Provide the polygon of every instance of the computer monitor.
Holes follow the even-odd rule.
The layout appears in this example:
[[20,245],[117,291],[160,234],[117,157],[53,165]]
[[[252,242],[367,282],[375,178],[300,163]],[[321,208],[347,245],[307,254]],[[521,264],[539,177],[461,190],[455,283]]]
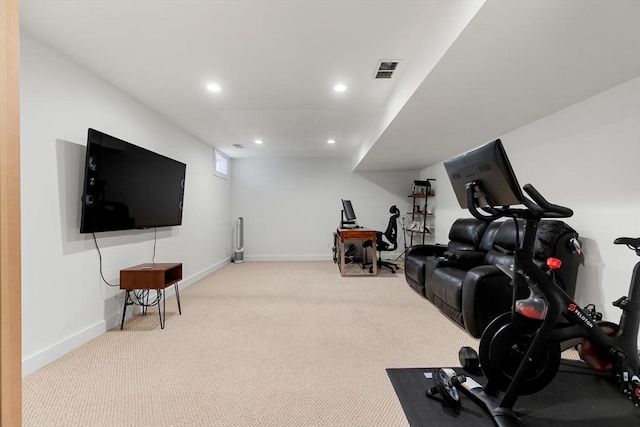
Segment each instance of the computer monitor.
[[444,165],[461,208],[468,208],[466,184],[475,181],[478,185],[474,193],[475,204],[479,207],[496,206],[505,206],[522,204],[524,199],[519,185],[500,139],[496,139],[476,149],[444,162]]
[[356,217],[351,201],[349,200],[341,199],[343,208],[341,212],[341,226],[350,225],[356,225]]

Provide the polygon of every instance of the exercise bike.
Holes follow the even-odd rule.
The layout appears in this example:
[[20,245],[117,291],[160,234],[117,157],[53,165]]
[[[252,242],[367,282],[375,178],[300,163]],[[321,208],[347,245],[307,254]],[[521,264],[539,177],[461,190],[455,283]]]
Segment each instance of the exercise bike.
[[[464,382],[458,386],[488,410],[497,426],[516,426],[520,424],[512,409],[518,397],[540,391],[552,381],[560,367],[562,343],[581,340],[581,356],[587,366],[597,371],[608,371],[625,395],[636,404],[640,404],[640,359],[638,353],[638,329],[640,322],[640,261],[634,268],[628,295],[613,303],[623,310],[619,324],[599,321],[594,310],[581,309],[562,289],[555,280],[553,271],[559,267],[559,260],[549,259],[544,267],[534,263],[534,247],[538,223],[544,218],[566,218],[574,215],[571,209],[550,203],[529,183],[522,188],[529,197],[524,197],[499,139],[463,156],[444,163],[462,207],[467,207],[474,217],[489,221],[504,217],[524,220],[524,236],[515,253],[513,269],[502,265],[501,270],[512,277],[514,291],[525,284],[530,290],[530,298],[513,301],[512,311],[502,315],[492,321],[482,335],[479,347],[479,357],[482,370],[488,381],[485,387],[465,387]],[[614,243],[627,245],[640,256],[640,238],[618,238]],[[510,205],[524,205],[524,208],[514,208]]]

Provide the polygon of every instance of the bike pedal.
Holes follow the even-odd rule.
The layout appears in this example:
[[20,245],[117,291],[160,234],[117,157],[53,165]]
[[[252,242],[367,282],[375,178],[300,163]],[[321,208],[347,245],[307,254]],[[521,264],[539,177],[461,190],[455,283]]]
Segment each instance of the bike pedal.
[[612,305],[619,308],[623,308],[627,303],[628,297],[626,296],[624,296],[620,298],[612,303]]

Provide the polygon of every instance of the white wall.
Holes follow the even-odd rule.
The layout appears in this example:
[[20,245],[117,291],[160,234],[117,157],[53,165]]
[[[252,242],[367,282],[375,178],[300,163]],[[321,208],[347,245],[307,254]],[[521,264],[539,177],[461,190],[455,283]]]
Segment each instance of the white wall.
[[[586,260],[579,270],[576,298],[581,304],[595,303],[606,319],[617,321],[621,311],[610,304],[613,300],[627,294],[632,268],[639,260],[629,249],[611,244],[615,238],[623,236],[640,237],[640,94],[640,77],[628,82],[504,135],[498,135],[502,140],[520,184],[531,183],[551,202],[573,208],[574,216],[565,221],[579,232]],[[459,207],[441,163],[421,171],[422,177],[438,177],[436,204],[436,228],[441,232],[436,236],[437,242],[446,243],[448,230],[456,218],[471,216]],[[487,141],[477,141],[479,145]]]
[[[79,235],[80,204],[87,129],[92,127],[187,164],[185,196],[182,227],[159,228],[155,262],[183,262],[183,286],[187,286],[228,261],[230,224],[230,182],[213,176],[212,148],[195,139],[108,83],[53,51],[27,34],[21,33],[21,164],[22,234],[23,375],[32,372],[119,323],[122,311],[123,293],[101,283],[97,253],[91,235]],[[96,233],[102,251],[104,276],[112,283],[118,283],[120,269],[145,262],[152,262],[154,231],[137,231]]]
[[[242,216],[245,220],[245,249],[244,256],[246,260],[312,260],[331,259],[333,242],[332,233],[339,224],[342,206],[341,199],[351,199],[360,226],[384,231],[388,225],[390,205],[397,205],[402,215],[406,214],[410,201],[408,197],[414,179],[418,179],[419,171],[399,172],[352,172],[350,159],[234,159],[232,163],[232,218]],[[399,240],[399,254],[404,248],[404,243]],[[391,258],[390,254],[382,258]]]
[[[93,127],[188,164],[183,226],[159,229],[156,262],[183,261],[186,286],[226,263],[231,252],[231,224],[238,215],[245,218],[245,260],[276,260],[331,259],[332,232],[340,220],[340,198],[351,199],[361,226],[385,230],[389,206],[396,203],[404,216],[410,204],[408,196],[414,178],[436,178],[436,240],[444,243],[452,220],[469,214],[458,207],[441,163],[419,172],[352,172],[350,159],[233,159],[230,182],[214,176],[211,149],[106,82],[23,33],[21,37],[21,167],[22,223],[23,374],[28,374],[119,323],[124,295],[100,282],[98,259],[91,236],[78,234],[82,171],[87,128]],[[586,258],[579,277],[578,298],[581,302],[596,302],[611,320],[619,314],[609,303],[626,292],[635,257],[630,251],[610,244],[616,236],[640,234],[640,82],[636,79],[548,117],[501,136],[521,183],[531,182],[551,201],[571,207],[577,214],[567,221],[581,234]],[[98,233],[107,280],[117,282],[119,269],[151,260],[153,231]]]

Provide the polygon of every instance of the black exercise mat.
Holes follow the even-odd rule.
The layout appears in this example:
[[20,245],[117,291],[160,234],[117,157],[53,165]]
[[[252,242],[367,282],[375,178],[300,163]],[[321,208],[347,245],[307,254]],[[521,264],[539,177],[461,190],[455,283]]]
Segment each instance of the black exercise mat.
[[[605,378],[588,374],[567,372],[562,366],[560,371],[551,383],[543,390],[532,395],[519,397],[514,407],[514,411],[518,416],[523,426],[610,426],[614,427],[631,426],[640,427],[640,410],[618,390],[616,386]],[[493,420],[484,409],[461,392],[461,408],[452,408],[443,403],[439,396],[434,399],[426,397],[426,389],[434,386],[433,380],[425,377],[424,373],[432,372],[435,368],[408,368],[406,369],[387,369],[387,373],[392,383],[411,427],[455,426],[493,426]],[[483,384],[487,381],[480,375],[469,375],[479,383]],[[459,373],[468,374],[462,368],[453,368]]]

